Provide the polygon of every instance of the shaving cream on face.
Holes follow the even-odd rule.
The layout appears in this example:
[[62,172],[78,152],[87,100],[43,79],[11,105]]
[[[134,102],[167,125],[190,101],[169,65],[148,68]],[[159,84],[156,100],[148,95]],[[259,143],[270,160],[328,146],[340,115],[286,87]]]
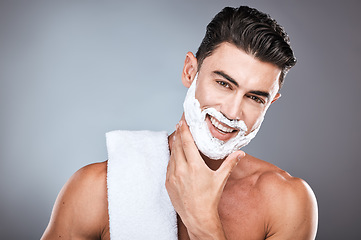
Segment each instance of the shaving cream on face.
[[[262,118],[257,128],[247,135],[246,136],[247,127],[243,120],[230,120],[227,118],[220,112],[213,108],[208,108],[201,110],[199,101],[195,97],[196,84],[198,72],[194,80],[189,88],[183,105],[184,109],[185,119],[195,142],[199,150],[206,156],[215,160],[223,159],[233,152],[247,145],[256,135],[263,120]],[[234,137],[225,142],[214,137],[212,135],[205,120],[207,114],[213,117],[222,123],[238,130],[238,134]]]

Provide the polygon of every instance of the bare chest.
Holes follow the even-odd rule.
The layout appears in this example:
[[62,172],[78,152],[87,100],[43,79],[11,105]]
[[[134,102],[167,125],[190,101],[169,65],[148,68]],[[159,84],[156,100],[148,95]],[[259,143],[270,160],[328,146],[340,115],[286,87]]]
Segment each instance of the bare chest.
[[244,239],[265,239],[267,229],[266,222],[266,211],[263,196],[251,181],[246,181],[241,183],[230,183],[225,188],[220,201],[218,210],[227,239],[240,239],[240,235]]
[[[231,183],[227,184],[224,190],[220,201],[218,210],[222,223],[223,228],[228,240],[237,239],[258,240],[265,239],[267,234],[266,211],[262,195],[252,182],[247,181],[240,183]],[[186,229],[182,222],[179,221],[179,240],[185,240],[189,239]]]
[[[262,194],[251,179],[240,182],[228,182],[223,192],[218,208],[219,215],[221,219],[223,228],[228,240],[237,239],[258,240],[265,239],[267,234],[266,209],[262,195]],[[180,234],[179,239],[184,240],[189,239],[184,225],[180,222],[179,228]]]

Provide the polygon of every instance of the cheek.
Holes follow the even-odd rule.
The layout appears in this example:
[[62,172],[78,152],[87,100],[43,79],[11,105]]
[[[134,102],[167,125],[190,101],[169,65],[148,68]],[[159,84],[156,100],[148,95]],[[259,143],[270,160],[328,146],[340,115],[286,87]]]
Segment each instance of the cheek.
[[200,90],[196,89],[195,97],[200,103],[201,108],[203,109],[209,107],[215,107],[215,106],[220,104],[221,98],[222,100],[221,96],[217,95],[217,93],[208,88],[209,89],[203,88],[198,89]]
[[200,103],[201,108],[203,109],[209,107],[214,106],[214,105],[216,101],[214,101],[214,98],[210,97],[209,93],[208,95],[200,95],[202,94],[198,95],[196,93],[196,98]]
[[253,106],[249,105],[244,105],[243,108],[243,119],[241,119],[245,122],[249,132],[252,131],[258,127],[262,122],[264,116],[265,110],[260,108],[257,108]]

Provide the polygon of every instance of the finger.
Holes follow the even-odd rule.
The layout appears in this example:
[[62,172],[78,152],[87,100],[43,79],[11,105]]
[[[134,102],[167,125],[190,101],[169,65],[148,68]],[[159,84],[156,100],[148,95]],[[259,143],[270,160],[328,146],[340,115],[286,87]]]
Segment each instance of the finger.
[[172,154],[174,146],[175,136],[176,132],[174,132],[169,138],[169,142],[173,143],[172,144],[171,152],[169,160],[167,167],[167,178],[172,174],[174,173],[175,169],[175,165],[174,156]]
[[[189,163],[204,163],[203,159],[201,157],[197,147],[194,141],[190,131],[187,124],[186,124],[185,120],[181,120],[179,124],[179,129],[182,146],[184,153],[186,158]],[[203,161],[198,161],[201,159]]]
[[227,157],[221,165],[219,169],[216,171],[220,176],[223,180],[227,180],[232,171],[241,159],[245,157],[245,153],[242,151],[238,151],[234,152]]
[[181,119],[182,120],[186,123],[185,116],[185,114],[183,112]]
[[175,134],[175,138],[173,143],[172,148],[171,156],[173,157],[176,167],[185,165],[187,161],[183,149],[180,134],[179,129],[179,125],[178,123],[177,128]]

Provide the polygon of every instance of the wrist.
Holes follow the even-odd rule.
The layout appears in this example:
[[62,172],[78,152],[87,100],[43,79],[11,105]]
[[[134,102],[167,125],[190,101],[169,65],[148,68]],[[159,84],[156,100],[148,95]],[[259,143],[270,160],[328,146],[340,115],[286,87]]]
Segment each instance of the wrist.
[[196,240],[194,239],[203,240],[226,240],[225,234],[224,233],[222,224],[218,215],[217,213],[217,216],[211,217],[208,218],[201,222],[196,222],[194,221],[187,226],[189,236],[191,240]]

